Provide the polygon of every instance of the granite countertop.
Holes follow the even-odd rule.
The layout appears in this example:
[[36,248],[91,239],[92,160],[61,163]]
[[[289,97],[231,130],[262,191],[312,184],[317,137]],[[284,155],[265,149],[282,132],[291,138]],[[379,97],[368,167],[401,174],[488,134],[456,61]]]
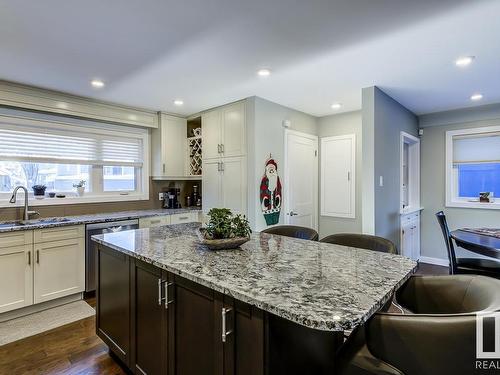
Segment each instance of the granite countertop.
[[137,219],[139,218],[170,215],[196,211],[197,213],[201,209],[193,207],[194,208],[168,209],[158,209],[144,210],[128,211],[82,215],[75,216],[53,217],[36,219],[25,221],[8,221],[0,222],[0,233],[5,232],[39,229],[72,225],[106,222],[121,220]]
[[340,331],[352,329],[364,322],[388,300],[393,292],[409,278],[416,266],[416,262],[402,256],[261,233],[253,233],[250,241],[235,250],[211,251],[201,245],[196,233],[201,224],[191,223],[128,231],[93,236],[94,241],[154,265],[274,314],[307,327],[328,331]]

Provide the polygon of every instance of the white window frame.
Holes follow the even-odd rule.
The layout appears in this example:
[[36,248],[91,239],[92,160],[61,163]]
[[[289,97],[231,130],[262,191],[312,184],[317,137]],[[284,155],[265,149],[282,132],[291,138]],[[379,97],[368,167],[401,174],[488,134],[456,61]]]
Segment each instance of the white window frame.
[[[28,117],[0,115],[0,122],[7,122],[10,124],[16,124],[20,126],[39,126],[44,128],[69,129],[77,127],[83,128],[90,133],[97,133],[118,134],[129,133],[142,140],[143,161],[142,166],[137,173],[137,190],[133,192],[131,191],[122,191],[104,192],[101,186],[101,193],[97,194],[89,194],[81,196],[82,197],[66,195],[66,198],[47,198],[39,200],[35,199],[32,192],[29,193],[29,206],[44,206],[69,204],[98,203],[129,201],[149,200],[150,154],[150,129],[136,128],[130,126],[105,123],[87,122],[80,124],[76,124],[72,122],[57,121]],[[11,204],[9,201],[11,194],[0,193],[0,208],[22,206],[24,203],[21,190],[16,204]],[[104,182],[96,178],[98,168],[103,169],[103,166],[93,166],[90,182],[94,184],[99,184]],[[63,159],[59,164],[64,164]]]
[[479,199],[475,200],[471,200],[470,198],[458,198],[458,188],[457,184],[458,180],[457,175],[457,169],[453,167],[453,137],[465,135],[483,134],[495,132],[500,132],[500,126],[490,126],[488,127],[483,127],[457,130],[447,131],[446,134],[446,144],[445,148],[446,156],[445,166],[446,186],[446,207],[450,207],[484,209],[500,209],[500,197],[494,197],[494,202],[490,203],[479,202]]

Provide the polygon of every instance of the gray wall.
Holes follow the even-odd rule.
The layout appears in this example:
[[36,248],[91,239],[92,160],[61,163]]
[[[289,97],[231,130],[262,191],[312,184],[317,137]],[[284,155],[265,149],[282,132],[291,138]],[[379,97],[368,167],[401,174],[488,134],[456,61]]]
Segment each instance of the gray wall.
[[[500,126],[500,111],[494,116],[491,105],[483,108],[477,108],[473,110],[461,110],[425,115],[420,118],[426,125],[421,141],[421,204],[423,208],[421,223],[421,253],[423,257],[447,259],[446,249],[442,235],[434,214],[441,210],[445,211],[451,229],[463,227],[498,227],[500,223],[500,211],[496,210],[465,208],[445,208],[445,131],[477,127]],[[457,250],[458,254],[464,256],[466,251]],[[475,255],[467,253],[468,258]]]
[[[369,210],[373,204],[374,208],[373,218],[375,229],[375,234],[389,239],[395,243],[398,248],[400,247],[400,132],[403,131],[415,136],[418,134],[418,119],[414,114],[377,87],[364,89],[363,96],[363,147],[368,147],[368,150],[363,149],[364,163],[370,163],[371,151],[371,137],[373,137],[374,172],[374,203],[369,201],[370,197],[363,196],[363,212],[366,204]],[[364,171],[369,171],[369,164],[364,164]],[[380,176],[383,176],[383,186],[379,185]]]
[[[282,125],[283,120],[291,120],[291,125],[290,129],[310,134],[317,135],[317,118],[304,113],[269,101],[259,97],[252,97],[247,99],[247,112],[249,108],[254,113],[247,113],[248,151],[248,202],[249,212],[248,216],[253,229],[259,231],[265,228],[266,224],[260,208],[260,197],[259,192],[260,182],[264,172],[264,164],[271,152],[273,158],[278,162],[278,173],[283,181],[284,139],[284,129]],[[283,223],[284,213],[282,210],[280,217],[280,222]]]
[[[361,206],[362,186],[362,115],[361,111],[356,111],[323,117],[318,119],[318,137],[324,137],[351,134],[356,134],[356,186],[356,211],[354,219],[348,218],[340,218],[325,216],[319,216],[319,228],[320,238],[330,234],[346,232],[358,233],[362,233],[362,204]],[[319,177],[321,180],[321,167]]]

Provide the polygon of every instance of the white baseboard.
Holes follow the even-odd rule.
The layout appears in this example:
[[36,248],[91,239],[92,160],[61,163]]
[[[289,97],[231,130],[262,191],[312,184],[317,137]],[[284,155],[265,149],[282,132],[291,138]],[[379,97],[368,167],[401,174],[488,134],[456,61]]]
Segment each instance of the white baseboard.
[[421,256],[419,259],[420,262],[423,263],[442,266],[448,267],[449,266],[449,262],[448,259],[436,258],[431,257],[427,257]]

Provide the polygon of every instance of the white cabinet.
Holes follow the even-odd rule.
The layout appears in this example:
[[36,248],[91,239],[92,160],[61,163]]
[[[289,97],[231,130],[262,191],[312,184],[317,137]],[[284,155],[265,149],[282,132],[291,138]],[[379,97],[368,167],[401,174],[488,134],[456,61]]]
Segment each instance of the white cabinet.
[[211,208],[229,208],[235,213],[246,214],[247,207],[246,196],[247,191],[246,180],[246,157],[235,157],[233,158],[225,158],[214,161],[206,161],[203,166],[204,174],[204,178],[202,186],[204,199],[203,204],[204,212],[208,212]]
[[160,216],[152,217],[140,218],[139,221],[139,228],[148,228],[161,226],[165,225],[169,225],[171,222],[170,216],[165,215],[167,216]]
[[175,224],[186,223],[195,222],[199,221],[198,216],[198,212],[188,212],[184,213],[176,214],[171,215],[171,224]]
[[203,139],[203,169],[202,192],[204,213],[213,208],[229,208],[235,213],[246,214],[247,209],[246,160],[246,139],[245,106],[244,102],[237,102],[213,110],[202,115]]
[[412,259],[417,260],[420,258],[420,212],[416,212],[412,213],[401,215],[401,254]]
[[78,225],[16,232],[0,234],[0,313],[78,293],[83,292],[85,285],[85,249],[84,226]]
[[0,235],[0,313],[31,305],[33,301],[32,279],[33,275],[32,267],[33,263],[32,244],[32,231],[9,233]]
[[83,237],[63,240],[46,242],[35,244],[34,249],[34,256],[35,260],[34,269],[34,303],[39,303],[81,292],[83,292],[85,285],[85,241]]
[[208,112],[202,115],[203,139],[203,159],[209,159],[227,157],[242,156],[246,154],[246,136],[245,113],[245,106],[243,102],[238,102]]
[[161,113],[160,116],[160,123],[158,129],[153,129],[151,138],[152,152],[152,175],[155,177],[181,177],[187,175],[187,120],[185,119]]
[[355,161],[356,145],[355,134],[346,135],[321,138],[321,216],[328,216],[346,218],[355,218],[355,192],[356,188],[355,179]]

